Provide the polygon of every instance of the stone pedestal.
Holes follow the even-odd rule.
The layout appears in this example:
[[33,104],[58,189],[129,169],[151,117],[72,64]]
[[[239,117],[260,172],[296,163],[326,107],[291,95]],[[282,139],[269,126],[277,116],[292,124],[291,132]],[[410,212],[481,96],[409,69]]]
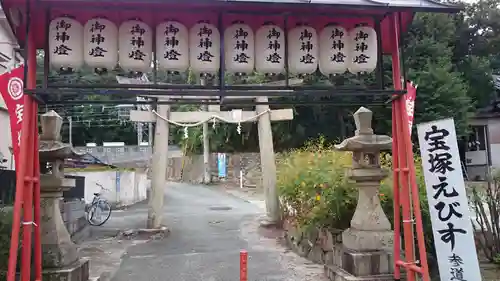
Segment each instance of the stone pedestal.
[[349,177],[356,182],[359,192],[357,206],[349,228],[342,233],[342,246],[335,251],[334,264],[325,266],[325,271],[330,280],[340,281],[347,280],[367,280],[386,281],[393,280],[393,269],[394,265],[392,256],[393,234],[390,223],[381,206],[379,196],[380,181],[387,177],[388,173],[380,167],[380,151],[391,149],[392,140],[389,136],[375,135],[371,127],[372,112],[362,106],[354,115],[357,129],[354,136],[335,146],[339,150],[353,152],[353,165]]
[[41,174],[40,178],[41,200],[40,204],[41,218],[41,232],[43,281],[88,281],[89,277],[89,261],[86,259],[80,259],[78,253],[77,247],[72,241],[61,215],[60,204],[63,192],[75,186],[75,180],[64,178],[64,160],[69,157],[74,158],[80,157],[82,155],[75,152],[70,145],[60,142],[60,131],[62,123],[62,118],[55,111],[51,111],[41,116],[42,132],[40,136],[40,148]]
[[[41,197],[41,236],[43,258],[42,263],[43,268],[57,268],[64,267],[78,261],[77,246],[73,243],[61,217],[60,202],[64,189],[67,189],[68,185],[63,188],[63,181],[72,181],[74,186],[74,179],[61,179],[52,175],[41,175],[41,184],[42,188]],[[67,182],[66,184],[71,184],[71,182]]]

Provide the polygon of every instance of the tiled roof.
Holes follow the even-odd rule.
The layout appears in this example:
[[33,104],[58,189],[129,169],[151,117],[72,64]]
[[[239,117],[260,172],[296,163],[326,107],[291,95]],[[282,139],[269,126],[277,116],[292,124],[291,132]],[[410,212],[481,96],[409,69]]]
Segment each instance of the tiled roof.
[[295,3],[297,4],[301,3],[320,4],[327,5],[359,7],[400,8],[406,8],[424,10],[433,10],[437,11],[441,10],[446,11],[459,11],[462,6],[445,3],[442,3],[435,0],[221,0],[225,2],[243,2],[276,3],[291,4]]

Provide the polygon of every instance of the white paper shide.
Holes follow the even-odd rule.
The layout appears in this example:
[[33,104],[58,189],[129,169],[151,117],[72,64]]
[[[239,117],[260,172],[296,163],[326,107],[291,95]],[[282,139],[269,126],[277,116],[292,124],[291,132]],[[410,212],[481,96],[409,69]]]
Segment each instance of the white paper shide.
[[460,160],[455,127],[453,119],[445,119],[417,125],[421,156],[434,239],[441,281],[481,280],[480,273],[467,198]]

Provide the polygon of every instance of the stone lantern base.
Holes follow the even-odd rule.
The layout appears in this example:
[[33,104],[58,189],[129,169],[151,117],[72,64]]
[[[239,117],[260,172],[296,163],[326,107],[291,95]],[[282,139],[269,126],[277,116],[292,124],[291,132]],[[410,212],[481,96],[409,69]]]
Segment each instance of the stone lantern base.
[[394,281],[393,270],[393,260],[392,253],[383,250],[375,251],[357,251],[344,248],[339,251],[335,251],[337,256],[334,259],[334,265],[325,265],[325,273],[330,280],[335,281]]
[[88,259],[84,258],[80,258],[80,259],[73,263],[67,266],[60,268],[43,270],[42,275],[42,281],[62,281],[60,280],[69,281],[89,281],[89,269],[90,263]]

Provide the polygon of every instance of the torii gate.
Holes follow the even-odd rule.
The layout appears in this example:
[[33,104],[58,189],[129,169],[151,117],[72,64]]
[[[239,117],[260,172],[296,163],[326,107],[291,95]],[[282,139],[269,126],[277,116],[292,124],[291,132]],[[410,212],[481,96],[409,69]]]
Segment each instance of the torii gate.
[[[155,228],[160,226],[162,218],[163,200],[163,192],[168,166],[168,149],[169,133],[168,122],[189,124],[210,122],[216,119],[232,123],[258,122],[258,128],[260,155],[263,187],[265,192],[266,210],[266,218],[261,223],[265,225],[276,224],[280,219],[279,206],[279,198],[276,187],[276,166],[271,125],[271,121],[293,120],[293,109],[270,110],[268,104],[258,104],[268,102],[268,97],[257,97],[247,96],[245,97],[232,97],[240,99],[253,99],[257,102],[256,111],[243,111],[239,110],[227,111],[220,111],[220,105],[208,105],[208,111],[184,112],[170,112],[169,105],[158,105],[158,112],[134,110],[130,112],[130,120],[135,122],[156,123],[155,137],[153,150],[152,169],[152,184],[148,217],[148,227]],[[192,96],[187,97],[179,96],[164,97],[164,99],[174,98],[179,99],[194,98],[204,100],[210,99],[212,97]],[[302,83],[302,79],[296,79],[295,83]]]

